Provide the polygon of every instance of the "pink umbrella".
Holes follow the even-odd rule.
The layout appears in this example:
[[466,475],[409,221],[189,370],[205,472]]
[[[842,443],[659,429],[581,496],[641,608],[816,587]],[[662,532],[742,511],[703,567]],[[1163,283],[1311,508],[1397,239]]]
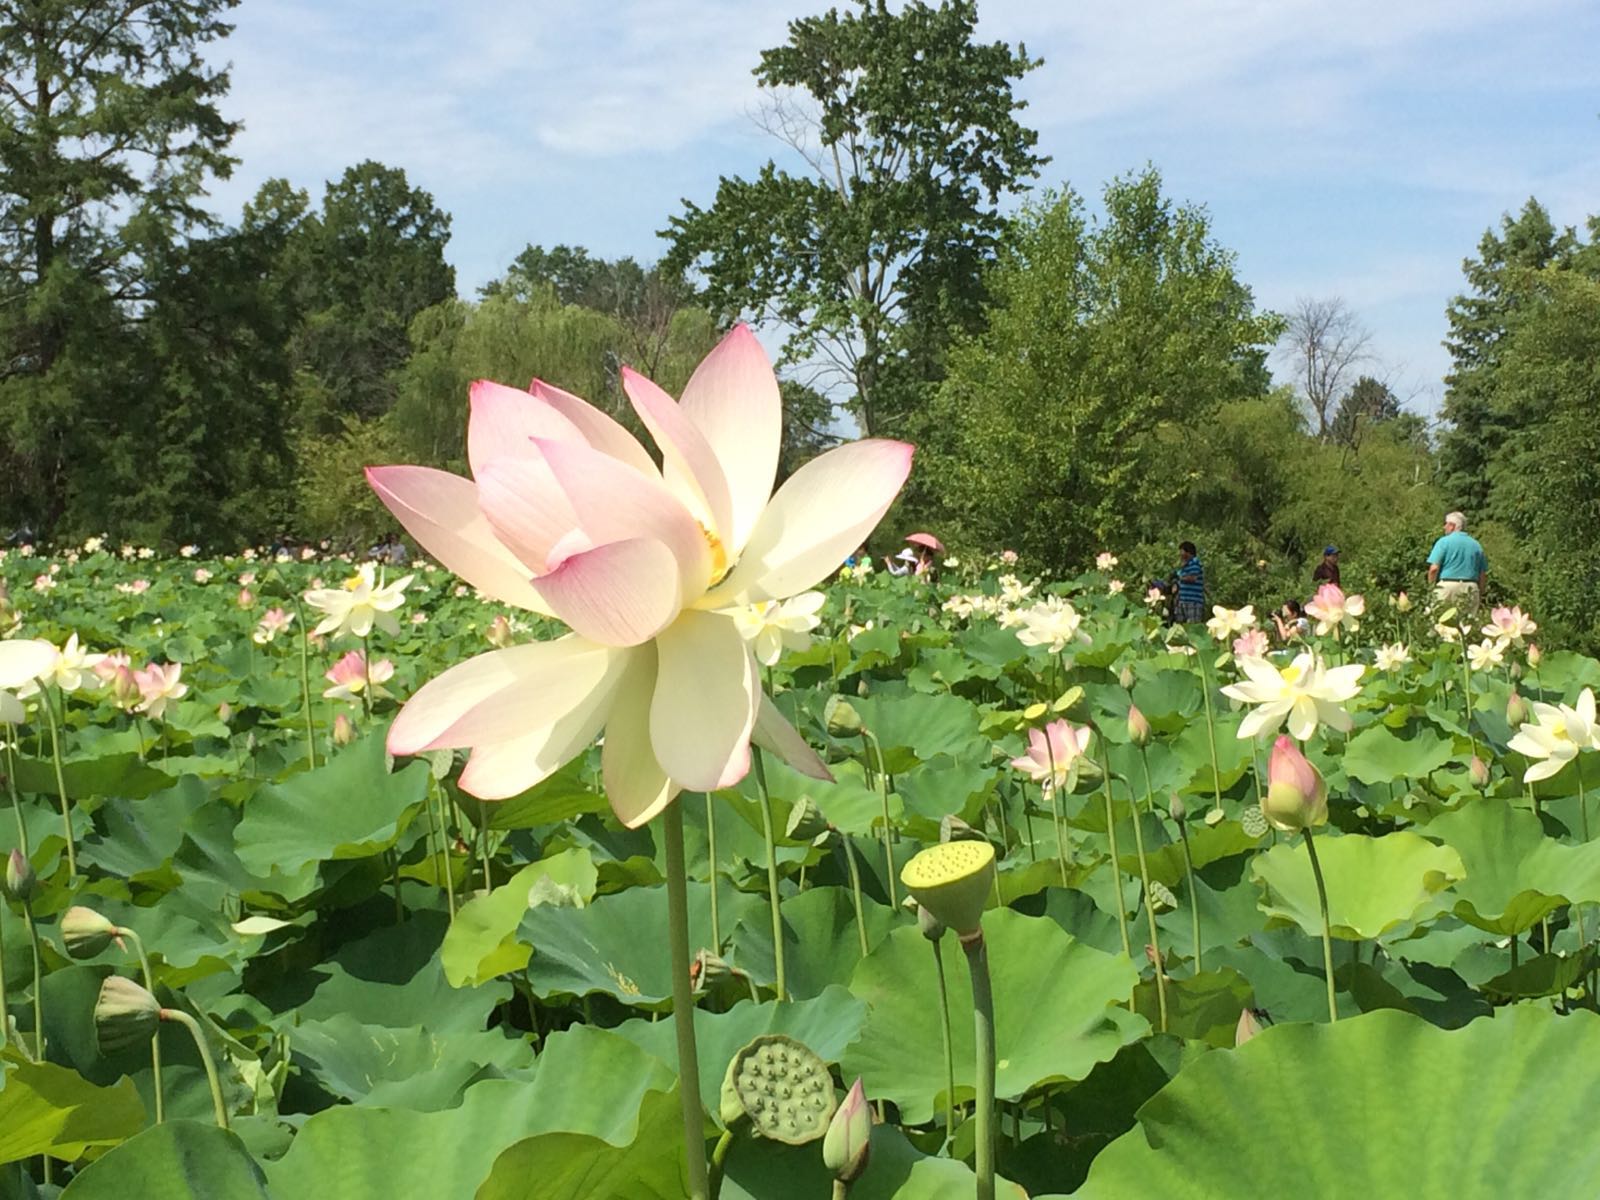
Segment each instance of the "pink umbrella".
[[940,540],[929,532],[917,532],[906,536],[905,541],[909,543],[926,547],[937,553],[943,553],[945,548]]

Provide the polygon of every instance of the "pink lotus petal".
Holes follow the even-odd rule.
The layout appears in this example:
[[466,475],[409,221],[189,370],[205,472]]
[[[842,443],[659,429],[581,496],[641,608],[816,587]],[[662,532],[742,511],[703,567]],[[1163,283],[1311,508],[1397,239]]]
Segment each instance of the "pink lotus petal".
[[630,655],[627,672],[619,685],[606,723],[602,759],[602,776],[609,803],[620,821],[628,828],[637,828],[655,817],[677,796],[679,789],[670,780],[652,752],[649,728],[651,703],[657,677],[657,656],[654,646],[644,646]]
[[659,478],[660,473],[648,452],[631,433],[611,417],[575,395],[536,379],[530,385],[529,391],[538,400],[558,412],[576,427],[590,446],[621,461],[652,478]]
[[739,323],[698,366],[683,391],[679,407],[705,438],[726,479],[731,506],[731,525],[721,531],[733,555],[744,546],[772,492],[782,435],[782,404],[778,383],[765,351],[747,326]]
[[537,577],[561,560],[555,549],[560,546],[564,555],[591,548],[596,543],[586,536],[573,536],[581,523],[561,486],[539,449],[541,443],[529,441],[532,458],[498,458],[486,464],[477,474],[477,502],[485,520],[501,543]]
[[788,598],[817,584],[837,570],[844,558],[861,544],[893,502],[910,471],[914,448],[907,443],[870,439],[837,447],[803,465],[774,494],[732,573],[716,590],[730,602]]
[[467,443],[468,462],[475,479],[490,462],[504,458],[535,458],[538,453],[529,440],[535,437],[551,440],[585,440],[578,427],[557,410],[526,392],[486,380],[478,380],[471,385]]
[[732,785],[743,777],[749,768],[749,742],[757,711],[760,691],[756,665],[738,628],[729,617],[689,609],[657,637],[658,677],[650,711],[650,740],[656,758],[673,782],[694,791],[711,791]]
[[651,538],[632,538],[606,544],[568,557],[558,568],[538,578],[537,587],[555,614],[582,637],[609,646],[633,646],[648,640],[673,620],[681,608],[679,565],[674,553],[662,543]]
[[494,599],[549,616],[547,606],[530,582],[531,572],[497,538],[478,506],[478,490],[471,481],[445,472],[418,466],[369,467],[365,473],[370,485],[402,525],[434,559]]
[[776,754],[795,770],[814,779],[833,783],[834,777],[825,762],[792,725],[769,697],[763,692],[760,698],[759,708],[752,735],[755,744]]
[[623,386],[632,404],[662,452],[665,482],[703,526],[728,544],[733,523],[728,482],[716,455],[706,438],[669,395],[651,381],[628,368],[622,368]]

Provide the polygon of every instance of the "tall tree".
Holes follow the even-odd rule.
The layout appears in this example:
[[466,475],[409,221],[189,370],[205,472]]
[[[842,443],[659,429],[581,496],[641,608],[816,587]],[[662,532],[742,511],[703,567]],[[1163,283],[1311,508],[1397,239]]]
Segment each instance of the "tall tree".
[[1292,369],[1295,384],[1310,413],[1312,427],[1317,437],[1325,441],[1331,436],[1338,403],[1361,365],[1370,359],[1371,334],[1342,298],[1299,298],[1287,318],[1283,352]]
[[123,339],[149,299],[145,263],[168,252],[188,232],[211,224],[201,205],[207,176],[226,177],[234,163],[226,152],[237,125],[224,119],[217,105],[229,86],[227,72],[207,65],[204,47],[232,31],[222,18],[238,0],[151,0],[115,4],[89,0],[0,0],[0,424],[9,434],[0,448],[0,513],[48,524],[58,519],[71,493],[73,463],[93,451],[75,441],[74,428],[117,377],[105,357]]
[[723,177],[708,209],[686,200],[663,234],[672,241],[668,264],[702,273],[706,301],[718,315],[779,322],[788,332],[783,361],[811,368],[807,382],[830,394],[842,388],[864,433],[900,433],[931,383],[940,378],[950,337],[981,324],[981,275],[1004,225],[998,201],[1035,175],[1046,160],[1033,153],[1037,135],[1021,123],[1013,83],[1038,65],[1022,47],[976,41],[976,0],[910,1],[892,11],[886,0],[859,0],[854,9],[791,21],[787,44],[763,52],[754,75],[769,92],[764,123],[796,155],[797,171],[768,160],[753,179]]
[[1364,374],[1360,376],[1339,401],[1329,432],[1333,442],[1351,449],[1359,449],[1362,439],[1375,426],[1386,423],[1401,422],[1402,418],[1411,417],[1406,423],[1407,436],[1421,436],[1423,429],[1421,418],[1405,413],[1402,403],[1389,384],[1373,376]]

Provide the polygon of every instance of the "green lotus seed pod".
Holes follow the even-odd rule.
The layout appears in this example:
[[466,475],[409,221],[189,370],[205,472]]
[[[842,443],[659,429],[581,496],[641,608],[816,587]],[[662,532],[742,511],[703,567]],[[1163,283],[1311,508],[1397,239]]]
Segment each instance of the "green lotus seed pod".
[[746,1110],[739,1096],[735,1081],[736,1068],[738,1061],[737,1055],[729,1064],[722,1083],[719,1102],[719,1116],[724,1126],[731,1129],[747,1118]]
[[762,1035],[743,1047],[731,1062],[725,1076],[720,1110],[726,1125],[739,1119],[735,1104],[750,1121],[756,1134],[790,1145],[804,1145],[825,1135],[836,1106],[832,1077],[825,1063],[803,1043],[783,1035]]
[[799,802],[791,809],[785,829],[786,837],[792,840],[809,842],[829,832],[832,827],[809,796],[803,796]]
[[935,918],[964,936],[979,931],[982,913],[992,888],[995,874],[995,850],[987,841],[955,840],[928,847],[913,857],[901,871],[901,881],[922,906]]
[[1266,816],[1260,811],[1259,807],[1250,807],[1243,810],[1240,815],[1240,824],[1247,836],[1254,838],[1260,838],[1267,833],[1269,826]]
[[836,737],[855,737],[863,731],[864,724],[857,710],[843,696],[835,695],[829,698],[824,707],[824,719],[829,733]]
[[156,1033],[160,1020],[160,1006],[155,996],[131,979],[112,974],[103,982],[94,1011],[94,1018],[99,1047],[103,1054],[113,1054],[133,1047],[147,1044]]
[[63,943],[69,956],[75,958],[91,958],[105,950],[114,939],[121,945],[120,930],[110,920],[94,910],[83,906],[72,906],[62,917],[60,927]]

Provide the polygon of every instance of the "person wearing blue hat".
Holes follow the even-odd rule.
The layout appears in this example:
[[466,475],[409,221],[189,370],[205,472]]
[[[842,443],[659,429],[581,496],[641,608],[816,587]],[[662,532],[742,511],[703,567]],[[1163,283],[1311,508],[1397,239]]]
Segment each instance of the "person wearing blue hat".
[[1313,582],[1315,588],[1330,583],[1340,587],[1339,549],[1336,545],[1330,544],[1325,547],[1322,560],[1313,571]]

